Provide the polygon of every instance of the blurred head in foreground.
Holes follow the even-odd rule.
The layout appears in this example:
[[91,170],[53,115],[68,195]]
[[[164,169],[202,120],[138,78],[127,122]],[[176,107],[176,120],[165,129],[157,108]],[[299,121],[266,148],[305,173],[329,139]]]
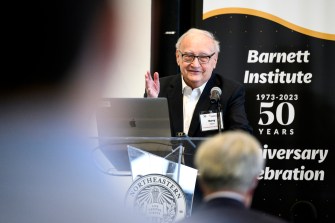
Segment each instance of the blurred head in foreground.
[[[2,52],[4,60],[2,68],[7,77],[0,82],[0,103],[11,104],[18,102],[61,105],[65,106],[82,105],[84,100],[86,105],[97,97],[101,90],[114,53],[115,37],[117,32],[114,6],[114,1],[100,0],[70,0],[48,1],[20,1],[9,2],[4,6],[6,15],[6,23],[2,30],[4,38]],[[67,104],[56,104],[60,101]]]
[[205,197],[216,192],[225,191],[238,193],[243,196],[245,206],[249,207],[251,203],[254,190],[257,184],[257,179],[263,167],[264,163],[262,156],[261,146],[255,137],[247,133],[239,131],[229,131],[215,136],[202,144],[197,151],[195,159],[195,163],[200,173],[201,185]]
[[0,195],[1,222],[110,222],[116,219],[118,212],[115,208],[121,205],[116,195],[121,194],[111,176],[104,175],[94,164],[92,157],[93,144],[81,132],[92,114],[96,100],[100,99],[100,94],[114,54],[115,37],[117,33],[114,4],[112,0],[69,0],[47,1],[20,1],[7,1],[3,7],[6,14],[6,24],[2,28],[4,46],[1,52],[4,58],[2,71],[5,76],[0,83]]

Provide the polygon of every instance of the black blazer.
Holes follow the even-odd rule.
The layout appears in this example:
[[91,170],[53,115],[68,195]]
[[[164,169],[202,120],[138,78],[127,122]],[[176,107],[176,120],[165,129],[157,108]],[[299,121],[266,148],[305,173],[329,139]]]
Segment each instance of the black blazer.
[[216,198],[204,203],[203,203],[201,207],[196,211],[192,215],[192,216],[181,222],[194,223],[198,223],[202,222],[211,223],[220,223],[218,222],[227,223],[284,223],[285,221],[279,218],[260,212],[246,208],[242,203],[236,200],[229,198]]
[[[189,130],[186,134],[191,137],[206,137],[211,136],[217,133],[218,130],[202,132],[200,124],[200,112],[216,109],[216,105],[211,104],[209,98],[211,89],[216,86],[222,90],[221,99],[224,127],[223,131],[227,130],[240,129],[252,133],[252,129],[248,121],[244,106],[245,98],[245,89],[241,84],[223,77],[219,74],[213,73],[211,77],[208,81],[203,91],[195,108]],[[182,85],[181,74],[164,77],[160,79],[160,92],[158,97],[166,97],[168,100],[172,136],[176,136],[176,133],[183,132],[183,104]]]

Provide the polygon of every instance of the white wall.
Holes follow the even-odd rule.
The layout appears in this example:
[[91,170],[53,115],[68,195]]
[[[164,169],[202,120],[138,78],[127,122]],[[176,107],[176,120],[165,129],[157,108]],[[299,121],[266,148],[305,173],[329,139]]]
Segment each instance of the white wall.
[[[120,32],[117,41],[118,45],[116,51],[116,57],[110,68],[110,75],[106,84],[107,87],[102,97],[143,97],[145,87],[144,78],[146,71],[150,69],[150,54],[151,32],[151,0],[117,0],[118,7],[117,11],[120,19],[118,22]],[[117,180],[119,182],[120,188],[118,188],[119,196],[124,197],[132,182],[131,176],[126,176],[122,177],[110,177],[109,180],[113,181]],[[97,130],[95,118],[92,122],[92,136],[97,136]],[[94,160],[100,165],[101,165],[101,161]]]
[[145,87],[144,78],[146,71],[150,69],[150,54],[151,32],[151,0],[142,0],[138,1],[130,0],[120,0],[118,3],[118,10],[120,21],[118,22],[119,26],[120,34],[118,41],[118,48],[115,63],[113,63],[107,85],[107,88],[103,96],[106,97],[143,97]]

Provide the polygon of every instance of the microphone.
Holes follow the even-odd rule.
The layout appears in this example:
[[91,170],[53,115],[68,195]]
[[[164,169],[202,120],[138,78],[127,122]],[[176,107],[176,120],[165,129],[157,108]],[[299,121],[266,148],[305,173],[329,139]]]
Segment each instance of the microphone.
[[222,90],[218,87],[213,87],[210,92],[210,102],[213,103],[217,103],[220,99],[221,93],[222,95]]

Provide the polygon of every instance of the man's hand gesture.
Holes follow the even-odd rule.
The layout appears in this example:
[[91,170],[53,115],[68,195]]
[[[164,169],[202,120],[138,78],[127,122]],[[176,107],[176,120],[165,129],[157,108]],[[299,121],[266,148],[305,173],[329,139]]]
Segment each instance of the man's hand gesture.
[[153,79],[151,75],[149,70],[145,75],[145,85],[147,96],[147,97],[152,98],[157,98],[160,91],[160,87],[159,76],[158,72],[156,72],[154,73],[154,77]]

